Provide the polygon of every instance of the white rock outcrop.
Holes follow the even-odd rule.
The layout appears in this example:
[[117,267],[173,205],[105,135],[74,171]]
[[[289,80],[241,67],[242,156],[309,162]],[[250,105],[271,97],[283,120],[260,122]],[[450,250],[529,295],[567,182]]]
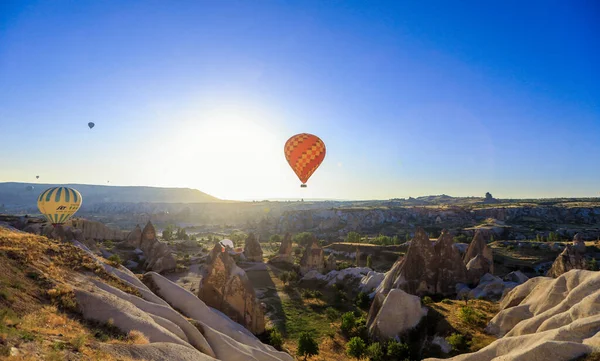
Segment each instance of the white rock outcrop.
[[417,326],[421,320],[427,313],[427,308],[422,307],[420,298],[409,294],[399,289],[392,289],[382,301],[377,299],[383,298],[383,294],[376,294],[376,301],[383,302],[375,316],[367,326],[369,329],[369,334],[376,338],[386,339],[393,338]]
[[[515,361],[527,360],[536,361],[569,361],[591,353],[600,349],[600,272],[580,270],[571,270],[555,279],[544,277],[533,278],[507,293],[501,302],[501,311],[489,322],[486,332],[502,337],[486,347],[476,352],[457,356],[450,359],[456,361],[486,361],[490,360]],[[426,359],[432,361],[438,359]]]

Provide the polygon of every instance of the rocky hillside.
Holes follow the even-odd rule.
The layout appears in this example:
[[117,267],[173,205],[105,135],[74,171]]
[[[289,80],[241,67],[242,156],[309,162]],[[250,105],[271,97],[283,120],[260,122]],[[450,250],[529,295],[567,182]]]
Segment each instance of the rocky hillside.
[[468,207],[453,206],[435,207],[379,207],[337,208],[314,210],[292,210],[284,212],[278,222],[277,229],[279,233],[309,231],[322,235],[336,235],[342,237],[351,232],[359,232],[365,234],[373,234],[382,233],[391,235],[413,233],[417,224],[429,231],[439,231],[444,228],[455,230],[471,235],[478,229],[483,230],[498,239],[517,239],[534,238],[538,234],[547,237],[550,231],[564,237],[570,238],[576,233],[581,233],[587,239],[594,239],[600,235],[600,206],[591,202],[588,206],[576,205],[572,206],[560,205],[539,205],[512,206],[498,205],[472,209]]
[[75,360],[240,360],[292,360],[291,356],[262,343],[250,332],[221,313],[209,307],[194,295],[156,273],[150,271],[144,275],[135,275],[122,266],[113,264],[97,256],[78,241],[62,242],[40,236],[0,227],[0,342],[0,356],[14,356],[18,359]]

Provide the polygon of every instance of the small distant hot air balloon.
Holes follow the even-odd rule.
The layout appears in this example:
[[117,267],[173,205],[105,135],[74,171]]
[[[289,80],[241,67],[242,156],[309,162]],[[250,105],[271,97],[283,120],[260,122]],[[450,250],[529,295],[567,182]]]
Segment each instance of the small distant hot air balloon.
[[88,126],[91,130],[95,125],[95,123],[91,122],[90,123],[89,121]]
[[293,170],[301,181],[302,182],[301,187],[306,187],[306,183],[320,165],[324,159],[326,152],[325,144],[320,138],[314,135],[306,133],[302,133],[292,136],[286,143],[284,149],[286,159]]
[[39,175],[38,176],[37,174],[36,179],[39,179]]
[[67,187],[53,187],[42,192],[38,198],[38,207],[41,213],[55,226],[64,223],[74,215],[80,207],[82,202],[81,194],[77,190]]
[[30,191],[34,190],[34,186],[30,185],[28,185],[27,187],[26,185],[26,190],[29,191]]

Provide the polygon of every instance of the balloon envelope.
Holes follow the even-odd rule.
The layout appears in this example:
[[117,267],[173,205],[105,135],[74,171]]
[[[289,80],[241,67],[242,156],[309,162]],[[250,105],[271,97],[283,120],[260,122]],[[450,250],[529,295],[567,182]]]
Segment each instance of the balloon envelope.
[[91,130],[95,125],[93,122],[89,122],[88,125]]
[[292,136],[286,143],[284,149],[286,159],[291,167],[298,177],[304,185],[320,165],[324,159],[326,152],[325,144],[320,138],[314,135],[306,133],[302,133]]
[[39,179],[39,175],[38,176],[37,174],[36,179]]
[[75,214],[80,207],[82,202],[81,194],[77,190],[67,187],[53,187],[42,192],[38,198],[38,207],[41,213],[53,224],[63,224]]

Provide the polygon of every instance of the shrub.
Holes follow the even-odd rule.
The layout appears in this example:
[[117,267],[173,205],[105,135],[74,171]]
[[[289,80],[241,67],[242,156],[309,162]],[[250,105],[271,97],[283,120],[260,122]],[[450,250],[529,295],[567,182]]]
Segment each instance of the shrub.
[[357,359],[360,359],[364,354],[366,350],[366,346],[364,340],[358,337],[353,337],[348,343],[346,346],[346,354],[351,357],[353,357]]
[[348,242],[355,243],[359,243],[361,239],[361,237],[359,233],[355,232],[350,232],[347,234],[346,241]]
[[87,336],[84,334],[82,334],[74,338],[70,341],[71,345],[75,351],[81,352],[87,340]]
[[363,292],[360,292],[357,296],[355,302],[356,306],[360,308],[365,309],[369,307],[371,302],[370,298],[368,294]]
[[467,342],[462,334],[454,333],[452,335],[447,337],[446,340],[452,347],[453,350],[459,352],[466,350],[467,346],[468,346]]
[[353,335],[362,339],[366,342],[370,341],[369,340],[368,328],[367,328],[366,324],[361,324],[356,326],[356,329]]
[[366,266],[369,268],[372,268],[372,257],[373,256],[369,255],[368,254],[366,262]]
[[343,333],[347,336],[348,336],[356,324],[356,318],[353,312],[348,312],[342,315],[341,327],[340,328],[342,332]]
[[427,296],[426,296],[422,298],[422,302],[424,305],[428,305],[434,303],[431,297]]
[[347,301],[347,297],[345,293],[339,290],[337,290],[334,295],[334,302],[336,306],[340,306]]
[[279,276],[279,278],[285,286],[289,281],[290,273],[288,272],[282,272]]
[[311,290],[305,289],[304,288],[301,292],[301,295],[302,297],[307,299],[314,298],[314,294]]
[[73,290],[68,286],[64,285],[60,285],[56,287],[47,291],[48,296],[50,296],[52,303],[60,306],[66,310],[71,311],[77,311],[77,304]]
[[269,334],[269,344],[275,348],[281,351],[283,343],[283,338],[280,332],[276,329],[272,329]]
[[376,342],[368,346],[368,347],[366,352],[368,356],[370,361],[383,361],[384,355],[384,351],[380,343]]
[[452,301],[446,298],[441,301],[443,304],[452,304]]
[[301,246],[305,246],[309,244],[312,241],[313,237],[312,233],[308,232],[301,232],[301,233],[294,235],[292,239],[294,243],[296,243]]
[[587,269],[593,271],[597,271],[599,270],[597,262],[595,258],[593,258],[589,261]]
[[339,312],[333,308],[332,307],[328,307],[325,311],[326,316],[331,323],[339,318]]
[[454,237],[453,236],[453,241],[456,243],[470,243],[468,242],[468,238],[465,234],[461,234]]
[[464,306],[459,309],[458,317],[461,321],[465,323],[473,326],[477,326],[481,324],[485,316],[476,310],[468,306]]
[[509,245],[507,248],[507,250],[511,251],[515,249],[516,248],[512,245]]
[[122,262],[122,261],[119,255],[117,254],[112,254],[108,259],[108,260],[114,267],[118,267]]
[[307,332],[303,332],[300,336],[298,343],[298,347],[297,354],[300,356],[304,356],[304,361],[308,356],[319,355],[319,348],[317,343],[314,339],[311,333]]
[[338,268],[337,266],[338,271],[340,271],[344,269],[352,267],[352,264],[346,261],[342,261],[338,263]]
[[127,335],[126,340],[128,343],[133,344],[148,344],[149,342],[148,338],[145,335],[145,334],[137,330],[131,330]]
[[391,360],[400,361],[407,359],[409,356],[409,348],[407,344],[398,342],[394,340],[390,340],[387,346],[387,355]]

